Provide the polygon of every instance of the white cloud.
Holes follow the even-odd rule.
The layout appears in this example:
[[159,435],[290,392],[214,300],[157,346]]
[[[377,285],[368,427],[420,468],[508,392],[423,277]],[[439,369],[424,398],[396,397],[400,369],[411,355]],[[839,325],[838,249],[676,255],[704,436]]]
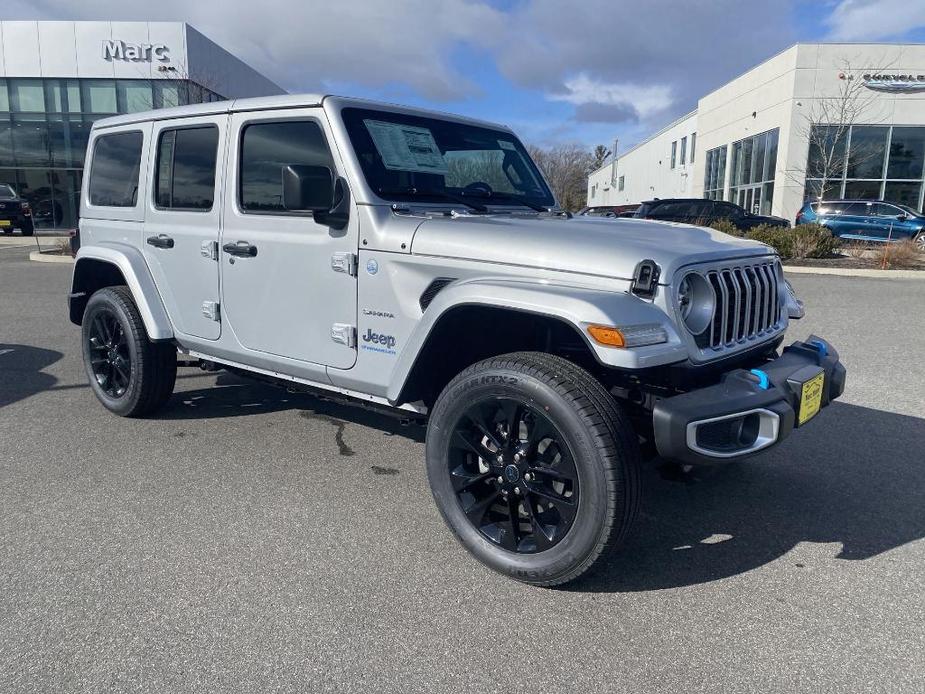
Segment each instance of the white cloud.
[[670,107],[673,103],[671,88],[667,85],[641,85],[629,83],[610,83],[594,79],[583,73],[564,81],[565,92],[548,94],[550,99],[569,102],[576,105],[591,104],[600,104],[610,106],[630,106],[643,120]]
[[907,0],[841,0],[826,20],[826,24],[830,27],[829,39],[849,41],[871,41],[901,36],[912,30],[925,26],[925,4],[920,0],[911,2]]

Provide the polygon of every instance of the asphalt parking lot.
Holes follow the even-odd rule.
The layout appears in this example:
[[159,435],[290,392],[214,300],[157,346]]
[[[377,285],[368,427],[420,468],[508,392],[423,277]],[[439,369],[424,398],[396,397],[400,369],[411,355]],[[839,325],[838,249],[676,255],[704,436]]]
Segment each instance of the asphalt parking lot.
[[423,463],[423,431],[362,410],[339,406],[230,377],[183,368],[169,409],[155,420],[123,420],[107,414],[88,390],[79,357],[78,330],[67,321],[65,299],[71,267],[27,262],[28,248],[0,248],[0,692],[210,691],[377,692],[695,692],[920,692],[925,690],[925,377],[925,281],[792,276],[809,315],[790,329],[795,340],[815,331],[837,345],[850,372],[846,396],[779,448],[747,464],[682,477],[653,465],[645,470],[643,514],[626,547],[592,575],[562,591],[530,588],[493,574],[468,556],[445,529],[430,498]]

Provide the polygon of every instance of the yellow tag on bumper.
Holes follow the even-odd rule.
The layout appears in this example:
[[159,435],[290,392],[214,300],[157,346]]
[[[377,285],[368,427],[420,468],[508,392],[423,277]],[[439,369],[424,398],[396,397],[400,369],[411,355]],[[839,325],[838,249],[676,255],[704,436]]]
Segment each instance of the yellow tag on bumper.
[[821,402],[824,385],[824,380],[825,374],[823,372],[803,383],[798,421],[798,425],[802,425],[808,421],[818,413],[821,407]]
[[8,227],[12,226],[12,222],[9,220],[0,220],[0,227]]

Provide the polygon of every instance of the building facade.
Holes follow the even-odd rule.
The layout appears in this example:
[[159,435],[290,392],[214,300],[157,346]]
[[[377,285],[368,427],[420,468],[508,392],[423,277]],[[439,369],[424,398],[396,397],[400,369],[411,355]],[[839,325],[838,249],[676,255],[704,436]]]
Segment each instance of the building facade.
[[115,114],[228,98],[281,94],[284,90],[185,23],[160,22],[1,21],[0,26],[0,183],[8,183],[32,205],[36,228],[70,228],[75,226],[86,144],[93,121]]
[[792,221],[805,199],[855,198],[891,200],[922,211],[925,190],[925,45],[863,44],[796,44],[700,99],[696,109],[588,176],[588,205],[627,205],[658,197],[703,197],[733,201],[756,213],[777,215]]

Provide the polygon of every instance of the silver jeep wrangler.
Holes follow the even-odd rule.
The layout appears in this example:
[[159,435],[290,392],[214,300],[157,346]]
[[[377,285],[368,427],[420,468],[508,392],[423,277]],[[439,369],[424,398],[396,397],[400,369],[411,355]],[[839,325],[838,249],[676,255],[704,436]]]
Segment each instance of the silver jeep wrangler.
[[70,319],[82,327],[82,350],[90,385],[104,406],[119,416],[145,416],[166,405],[174,388],[178,351],[199,363],[427,420],[426,465],[434,499],[447,524],[465,547],[488,566],[524,582],[549,586],[573,580],[625,537],[639,508],[639,463],[645,453],[697,465],[743,458],[778,443],[843,392],[846,373],[831,345],[815,336],[779,350],[789,320],[803,315],[771,248],[704,228],[659,222],[573,218],[558,208],[549,187],[518,138],[505,127],[444,114],[331,96],[302,95],[213,103],[109,118],[93,124],[80,207],[80,241],[70,297]]

